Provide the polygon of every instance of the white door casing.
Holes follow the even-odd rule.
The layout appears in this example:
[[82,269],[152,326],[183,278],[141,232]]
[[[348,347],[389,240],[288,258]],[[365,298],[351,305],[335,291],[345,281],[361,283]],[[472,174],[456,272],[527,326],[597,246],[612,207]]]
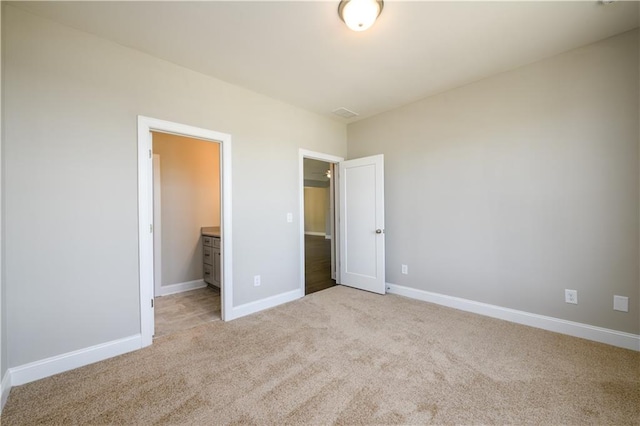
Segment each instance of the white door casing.
[[153,154],[153,220],[154,262],[154,297],[157,297],[161,295],[162,271],[162,258],[161,237],[162,233],[161,228],[161,205],[162,207],[161,196],[160,157],[158,154]]
[[153,172],[151,131],[174,134],[219,143],[221,152],[220,170],[221,178],[221,273],[222,277],[221,294],[221,320],[233,319],[233,293],[232,262],[233,248],[231,208],[232,204],[231,161],[231,135],[187,125],[142,116],[138,116],[138,203],[140,310],[141,347],[152,345],[154,329],[154,313],[153,304],[154,286],[153,255]]
[[332,168],[331,187],[332,191],[331,198],[333,201],[333,222],[331,246],[332,248],[332,277],[339,285],[341,282],[339,263],[341,258],[340,250],[339,237],[340,232],[339,225],[340,199],[339,174],[339,162],[337,163],[332,163],[333,167]]
[[339,163],[339,177],[340,215],[339,237],[340,243],[340,284],[385,295],[385,245],[384,222],[384,165],[383,154],[369,157],[345,161]]

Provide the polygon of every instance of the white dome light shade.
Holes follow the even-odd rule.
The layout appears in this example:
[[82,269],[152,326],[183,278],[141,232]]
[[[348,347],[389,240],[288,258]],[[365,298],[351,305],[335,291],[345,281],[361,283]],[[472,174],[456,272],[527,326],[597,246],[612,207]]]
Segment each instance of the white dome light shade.
[[379,0],[341,0],[339,5],[338,12],[341,18],[352,31],[363,31],[369,28],[373,25],[380,14],[383,6],[383,1]]

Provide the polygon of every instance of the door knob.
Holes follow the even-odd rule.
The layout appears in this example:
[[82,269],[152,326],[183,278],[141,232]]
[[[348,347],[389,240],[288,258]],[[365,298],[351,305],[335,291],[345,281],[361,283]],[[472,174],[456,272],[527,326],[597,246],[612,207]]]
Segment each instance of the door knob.
[[376,234],[381,234],[382,232],[382,230],[380,229],[376,229]]

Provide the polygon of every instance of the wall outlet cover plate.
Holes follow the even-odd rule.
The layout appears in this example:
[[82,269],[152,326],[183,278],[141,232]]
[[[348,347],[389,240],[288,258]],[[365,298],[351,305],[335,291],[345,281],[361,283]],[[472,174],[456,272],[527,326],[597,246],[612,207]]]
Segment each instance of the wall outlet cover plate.
[[578,304],[578,301],[577,290],[565,289],[565,302],[567,303],[574,304]]
[[625,312],[628,312],[628,297],[614,295],[614,310]]

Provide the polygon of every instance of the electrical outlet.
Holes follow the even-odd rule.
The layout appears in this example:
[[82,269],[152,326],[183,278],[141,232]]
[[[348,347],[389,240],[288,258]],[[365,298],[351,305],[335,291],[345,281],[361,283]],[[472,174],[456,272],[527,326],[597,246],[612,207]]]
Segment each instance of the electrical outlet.
[[614,295],[614,310],[625,312],[628,312],[628,297]]
[[565,289],[565,302],[567,303],[574,304],[578,304],[578,297],[577,290],[575,290]]
[[402,264],[401,266],[401,270],[402,274],[403,274],[407,275],[408,273],[408,265]]
[[293,221],[293,214],[291,213],[287,213],[286,218],[288,223],[292,223]]
[[256,286],[256,287],[261,285],[261,279],[260,275],[255,275],[254,278],[254,286]]

